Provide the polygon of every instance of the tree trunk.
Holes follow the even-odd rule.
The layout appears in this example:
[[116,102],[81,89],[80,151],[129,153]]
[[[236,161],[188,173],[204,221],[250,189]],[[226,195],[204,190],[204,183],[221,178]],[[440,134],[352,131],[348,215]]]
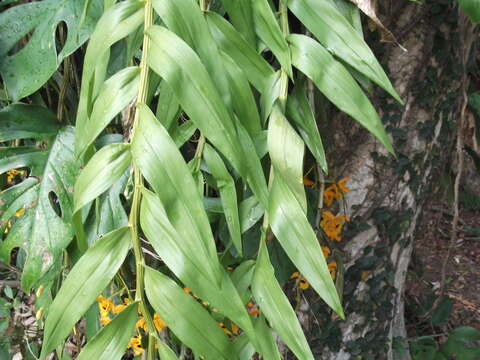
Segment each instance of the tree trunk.
[[346,315],[346,322],[335,318],[323,308],[312,307],[318,327],[312,326],[312,336],[318,359],[409,359],[404,318],[404,284],[415,237],[423,235],[417,233],[423,209],[434,184],[439,184],[438,170],[445,167],[450,158],[460,100],[461,63],[458,57],[460,43],[457,30],[458,13],[453,2],[432,0],[422,4],[406,0],[393,0],[384,3],[385,23],[409,52],[404,52],[399,46],[371,42],[383,55],[376,51],[405,104],[401,107],[379,90],[375,92],[374,101],[393,140],[397,159],[390,156],[374,138],[343,115],[337,115],[334,122],[341,129],[335,129],[334,147],[336,155],[333,166],[336,174],[350,177],[349,185],[352,190],[341,205],[351,220],[340,246],[344,254],[345,269],[343,299]]

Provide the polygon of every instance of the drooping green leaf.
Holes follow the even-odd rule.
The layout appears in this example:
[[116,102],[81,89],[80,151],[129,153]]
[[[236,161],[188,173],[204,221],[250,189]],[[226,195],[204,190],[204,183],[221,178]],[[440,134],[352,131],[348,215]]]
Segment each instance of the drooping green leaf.
[[465,12],[470,18],[473,23],[480,23],[480,3],[476,0],[457,0],[459,4]]
[[51,306],[45,325],[43,345],[40,357],[42,360],[66,338],[75,324],[88,309],[102,291],[112,279],[122,264],[127,254],[130,244],[130,228],[124,227],[108,234],[89,248],[72,269],[63,283]]
[[105,81],[94,103],[91,114],[87,117],[83,123],[77,123],[77,129],[75,145],[76,154],[79,155],[83,154],[101,132],[117,114],[121,112],[134,98],[138,91],[140,72],[138,67],[129,67],[124,69]]
[[166,81],[161,81],[159,88],[159,96],[156,111],[156,116],[166,129],[170,132],[174,128],[176,120],[177,120],[180,112],[180,105],[177,100],[172,90]]
[[268,145],[270,157],[275,171],[276,176],[281,176],[286,185],[289,187],[289,191],[294,195],[306,215],[307,208],[306,197],[303,182],[303,169],[304,143],[300,137],[291,126],[280,110],[279,106],[274,106],[269,120],[268,137]]
[[216,44],[214,41],[199,5],[196,0],[153,0],[153,6],[155,10],[160,16],[167,28],[176,34],[194,50],[204,65],[225,104],[230,105],[231,99],[228,82],[225,74],[225,70]]
[[228,171],[220,156],[216,152],[209,144],[205,144],[203,155],[208,167],[216,181],[220,195],[227,224],[233,243],[241,257],[243,254],[239,215],[237,201],[237,197],[234,180]]
[[105,146],[92,157],[86,167],[81,172],[76,182],[74,196],[75,212],[79,210],[84,206],[92,201],[111,187],[115,183],[119,180],[131,163],[130,144],[117,143]]
[[277,281],[274,274],[274,270],[270,262],[267,249],[264,241],[262,241],[254,272],[252,283],[252,290],[255,300],[259,305],[261,310],[280,337],[300,360],[307,359],[314,359],[299,322],[286,296]]
[[216,271],[222,279],[219,287],[205,275],[208,270],[205,257],[200,252],[198,244],[189,239],[179,236],[183,226],[180,222],[175,225],[170,221],[162,204],[154,194],[144,189],[140,220],[141,226],[153,247],[171,271],[189,288],[198,296],[211,304],[235,322],[251,337],[253,336],[253,327],[240,296],[227,273],[220,266],[216,260],[218,266]]
[[253,48],[256,48],[256,35],[254,29],[253,13],[252,8],[251,0],[221,0],[221,1],[227,12],[232,23],[238,31]]
[[293,263],[324,301],[343,318],[343,312],[335,286],[331,277],[319,243],[315,234],[301,206],[279,173],[274,170],[274,177],[270,194],[270,199],[268,211],[271,227],[274,234]]
[[[92,0],[88,10],[82,22],[80,20],[82,16],[85,0],[45,0],[40,2],[34,2],[20,5],[7,9],[0,14],[0,32],[2,36],[0,43],[0,71],[9,96],[16,101],[35,92],[50,78],[65,57],[71,54],[88,39],[102,11],[103,0]],[[55,32],[61,22],[65,22],[68,32],[62,49],[57,55]],[[8,57],[7,53],[30,32],[34,32],[26,45],[18,52]]]
[[239,210],[239,214],[241,226],[241,230],[242,234],[248,230],[260,220],[264,213],[264,209],[262,205],[257,201],[259,200],[252,196],[240,202]]
[[137,318],[137,313],[138,309],[137,303],[133,303],[124,309],[109,323],[104,327],[84,346],[77,359],[78,360],[120,360],[125,352],[128,343],[132,335]]
[[196,245],[195,252],[205,261],[202,265],[205,269],[205,276],[214,283],[219,284],[221,277],[219,273],[219,265],[212,233],[202,202],[201,198],[191,174],[179,150],[164,128],[145,105],[139,105],[139,122],[132,141],[132,153],[134,161],[140,169],[142,173],[159,197],[164,207],[168,210],[167,217],[183,238]]
[[248,79],[258,91],[262,92],[266,91],[269,80],[274,73],[273,68],[257,53],[255,48],[251,46],[231,24],[219,15],[211,12],[206,12],[206,18],[212,34],[221,50],[231,57],[245,73]]
[[54,115],[47,109],[42,106],[22,104],[19,103],[10,105],[0,110],[0,142],[3,142],[15,139],[22,139],[31,138],[40,139],[56,135],[60,127]]
[[[41,159],[35,158],[35,166],[32,166],[32,158],[28,157],[26,153],[21,152],[17,159],[12,155],[9,168],[28,166],[33,168],[29,176],[36,176],[40,179],[38,183],[32,186],[27,190],[22,198],[25,202],[23,206],[25,213],[17,219],[10,230],[6,239],[0,246],[0,255],[3,261],[9,262],[11,250],[15,247],[21,247],[25,249],[27,256],[22,275],[22,288],[28,292],[31,286],[42,277],[59,257],[74,236],[71,222],[73,211],[73,186],[80,166],[73,153],[73,147],[74,133],[71,127],[62,128],[47,150],[38,150],[43,154]],[[37,157],[38,153],[32,152],[30,156]],[[19,202],[15,202],[18,208]]]
[[293,34],[288,37],[291,47],[293,64],[313,81],[319,90],[334,104],[341,110],[349,115],[356,120],[380,140],[390,153],[394,154],[394,150],[375,109],[361,89],[344,66],[333,58],[327,50],[314,40],[306,36],[302,35]]
[[103,83],[106,73],[106,66],[108,65],[109,49],[116,42],[132,33],[143,23],[144,17],[144,2],[135,0],[126,0],[118,3],[107,10],[100,19],[90,40],[85,54],[82,77],[81,89],[76,122],[78,129],[83,128],[86,124],[92,110],[93,102],[97,94],[99,87]]
[[232,102],[233,110],[241,124],[243,125],[251,137],[254,138],[262,130],[259,112],[248,80],[245,74],[229,56],[224,53],[222,57],[228,74],[228,78],[232,95]]
[[289,96],[287,100],[287,117],[294,122],[297,127],[299,132],[305,143],[325,173],[328,173],[327,163],[324,149],[315,118],[307,98],[305,88],[302,84],[297,84],[293,91]]
[[160,317],[165,320],[169,328],[179,339],[196,353],[208,359],[216,360],[220,359],[231,360],[238,357],[232,352],[233,348],[227,337],[209,314],[193,297],[186,293],[171,279],[159,272],[147,267],[145,270],[145,290],[148,298],[153,307]]
[[242,334],[236,338],[233,343],[234,351],[238,355],[238,359],[241,360],[251,360],[256,351],[254,346],[251,343],[246,335],[247,334]]
[[340,58],[364,75],[383,88],[393,97],[402,104],[402,101],[391,84],[387,76],[375,57],[371,50],[358,32],[339,11],[332,0],[316,1],[318,0],[288,0],[288,7],[296,16],[315,36],[323,46],[336,56]]
[[273,332],[271,328],[267,324],[264,316],[261,313],[260,316],[254,321],[255,331],[258,335],[261,342],[265,352],[265,353],[269,355],[265,358],[276,360],[280,360],[281,358]]
[[267,82],[265,91],[262,94],[260,101],[261,106],[262,122],[265,123],[267,119],[270,115],[274,104],[278,98],[281,90],[280,89],[281,84],[280,77],[280,71],[278,71],[269,77]]
[[291,79],[292,77],[292,65],[289,47],[270,5],[268,0],[256,0],[252,2],[253,12],[253,17],[255,26],[255,30],[260,39],[263,41],[276,57],[284,70]]
[[235,124],[204,67],[197,56],[190,47],[177,36],[168,30],[160,26],[152,26],[147,30],[147,34],[151,39],[151,56],[148,60],[149,65],[169,83],[182,107],[206,137],[228,160],[241,175],[246,179],[252,190],[262,203],[266,203],[267,195],[266,183],[259,159],[256,153],[254,146],[248,147],[248,143],[253,143],[248,134],[239,136],[237,131],[241,131],[241,124]]
[[159,353],[160,360],[178,360],[178,358],[173,350],[169,347],[163,342],[157,340],[158,350],[158,355]]

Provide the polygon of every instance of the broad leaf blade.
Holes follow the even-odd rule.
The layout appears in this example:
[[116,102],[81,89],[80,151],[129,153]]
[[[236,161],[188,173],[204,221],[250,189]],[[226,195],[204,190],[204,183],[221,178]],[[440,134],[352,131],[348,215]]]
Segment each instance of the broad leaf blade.
[[325,173],[328,173],[326,157],[322,142],[315,118],[307,98],[305,89],[303,85],[297,83],[293,91],[288,98],[287,103],[287,117],[294,122],[297,127],[299,132],[305,143]]
[[[73,229],[71,223],[73,211],[73,186],[79,170],[79,164],[73,153],[73,146],[74,134],[72,128],[66,127],[60,131],[51,145],[50,149],[42,152],[42,161],[35,159],[35,166],[24,157],[25,153],[19,156],[17,164],[21,166],[28,166],[32,168],[30,176],[37,176],[42,180],[28,191],[34,192],[24,199],[28,201],[22,205],[27,211],[16,221],[7,237],[7,241],[0,245],[0,252],[4,258],[8,258],[9,251],[15,246],[23,247],[27,253],[27,257],[22,276],[22,288],[28,292],[31,286],[45,274],[73,238]],[[56,198],[58,202],[57,208],[52,207],[52,199]],[[60,216],[56,213],[60,211]]]
[[263,93],[266,90],[269,79],[274,73],[272,67],[257,53],[255,48],[251,46],[231,24],[219,15],[208,11],[206,18],[212,34],[220,48],[234,60],[245,73],[250,82],[254,85],[257,90]]
[[232,354],[232,346],[227,337],[209,314],[193,297],[186,293],[172,280],[161,273],[150,268],[146,268],[145,273],[145,290],[148,298],[153,307],[160,317],[165,320],[169,328],[182,342],[207,359],[223,359],[227,360],[236,359],[236,354]]
[[74,196],[75,212],[79,210],[110,188],[119,180],[131,163],[130,144],[117,144],[108,145],[99,150],[90,160],[86,167],[81,172],[76,182]]
[[203,155],[208,167],[216,181],[220,194],[227,225],[234,245],[241,257],[243,254],[239,215],[237,201],[237,197],[234,180],[227,169],[221,158],[210,145],[205,144],[204,152]]
[[253,12],[252,7],[251,0],[221,0],[221,1],[227,12],[232,23],[238,31],[240,33],[244,36],[246,41],[254,48],[256,48],[256,35],[254,29]]
[[158,350],[158,355],[159,353],[160,360],[178,360],[178,358],[173,350],[169,347],[163,342],[157,340]]
[[60,127],[54,115],[47,109],[43,107],[35,105],[19,104],[10,105],[0,110],[0,142],[3,142],[15,139],[22,139],[31,138],[40,139],[56,135]]
[[92,111],[83,124],[77,123],[77,129],[75,145],[76,154],[79,155],[83,154],[113,118],[123,110],[134,98],[137,94],[139,85],[140,71],[138,67],[129,67],[122,70],[105,81],[93,105]]
[[50,308],[49,314],[45,323],[44,340],[40,358],[43,359],[66,338],[75,324],[88,309],[102,291],[112,279],[122,264],[127,254],[130,244],[130,228],[125,227],[114,231],[97,241],[93,247],[89,248],[75,265],[63,283]]
[[[65,57],[72,53],[87,40],[101,14],[103,0],[92,0],[83,22],[79,22],[83,12],[83,5],[86,0],[45,0],[16,6],[3,11],[0,17],[0,32],[2,36],[0,44],[0,71],[10,97],[15,101],[33,93],[41,87],[52,75]],[[68,35],[62,50],[58,55],[56,51],[55,34],[59,22],[64,22],[68,29]],[[26,46],[12,56],[6,55],[15,45],[20,40],[32,30],[33,33]]]
[[315,234],[301,206],[281,176],[275,172],[270,197],[269,209],[268,213],[272,230],[278,240],[289,257],[298,269],[324,301],[343,318],[343,310],[334,284],[327,266],[322,250]]
[[[246,179],[252,190],[262,203],[267,202],[267,193],[266,184],[260,162],[253,146],[249,148],[237,134],[241,126],[235,123],[231,117],[212,81],[198,57],[188,45],[177,36],[168,30],[160,26],[153,26],[146,31],[152,41],[150,50],[152,55],[149,59],[149,66],[169,83],[182,107],[192,120],[217,149],[221,151],[238,172]],[[245,139],[252,142],[247,133]]]
[[394,89],[384,71],[372,52],[361,36],[353,26],[349,24],[345,17],[338,10],[332,0],[288,0],[288,7],[315,36],[323,46],[364,75],[383,88],[393,97],[402,104],[402,101]]
[[253,10],[253,15],[255,26],[255,30],[260,39],[263,41],[276,57],[284,70],[288,74],[291,79],[292,77],[292,65],[289,47],[282,32],[275,16],[271,8],[268,0],[256,0],[252,2]]
[[260,250],[255,267],[253,278],[252,287],[253,294],[261,309],[270,323],[282,339],[299,359],[314,359],[306,339],[294,311],[291,306],[286,296],[277,281],[274,274],[274,270],[270,262],[267,249],[263,240],[260,246]]
[[291,45],[293,64],[313,81],[319,90],[334,104],[341,110],[349,115],[356,120],[380,140],[390,153],[394,154],[394,150],[376,111],[369,100],[344,66],[333,58],[327,50],[314,40],[304,35],[290,35],[288,39]]
[[123,310],[109,323],[104,327],[84,346],[77,359],[78,360],[117,360],[121,359],[124,353],[134,329],[137,318],[138,305],[135,302]]

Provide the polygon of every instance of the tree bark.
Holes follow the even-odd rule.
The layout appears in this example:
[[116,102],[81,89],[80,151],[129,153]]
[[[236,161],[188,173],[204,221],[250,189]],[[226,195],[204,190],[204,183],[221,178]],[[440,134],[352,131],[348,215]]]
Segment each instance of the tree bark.
[[461,74],[461,65],[458,55],[457,10],[453,3],[431,1],[421,4],[406,0],[395,0],[385,5],[387,11],[385,23],[408,52],[395,45],[371,43],[384,54],[379,55],[394,85],[406,105],[400,106],[379,90],[375,92],[374,102],[393,140],[397,158],[392,158],[374,138],[344,115],[335,116],[334,161],[334,173],[340,176],[349,176],[351,191],[340,206],[351,219],[343,240],[340,244],[345,264],[343,299],[346,316],[345,322],[336,318],[323,307],[311,305],[315,300],[309,299],[318,327],[312,326],[311,334],[318,359],[409,359],[404,317],[404,286],[415,237],[423,235],[417,233],[424,207],[433,184],[439,184],[439,169],[444,168],[452,153],[456,119],[461,98],[459,94]]

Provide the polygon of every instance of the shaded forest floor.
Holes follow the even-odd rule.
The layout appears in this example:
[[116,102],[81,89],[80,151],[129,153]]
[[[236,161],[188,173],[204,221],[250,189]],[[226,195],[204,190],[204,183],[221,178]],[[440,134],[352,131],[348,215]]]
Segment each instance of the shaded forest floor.
[[[480,330],[480,210],[474,210],[460,207],[458,239],[451,241],[452,215],[451,208],[444,203],[435,203],[425,209],[422,226],[417,236],[406,285],[406,316],[408,336],[413,337],[446,334],[455,327],[466,325]],[[440,290],[440,280],[444,262],[447,257],[445,297],[437,302],[437,308],[432,313],[432,305],[438,297]]]

